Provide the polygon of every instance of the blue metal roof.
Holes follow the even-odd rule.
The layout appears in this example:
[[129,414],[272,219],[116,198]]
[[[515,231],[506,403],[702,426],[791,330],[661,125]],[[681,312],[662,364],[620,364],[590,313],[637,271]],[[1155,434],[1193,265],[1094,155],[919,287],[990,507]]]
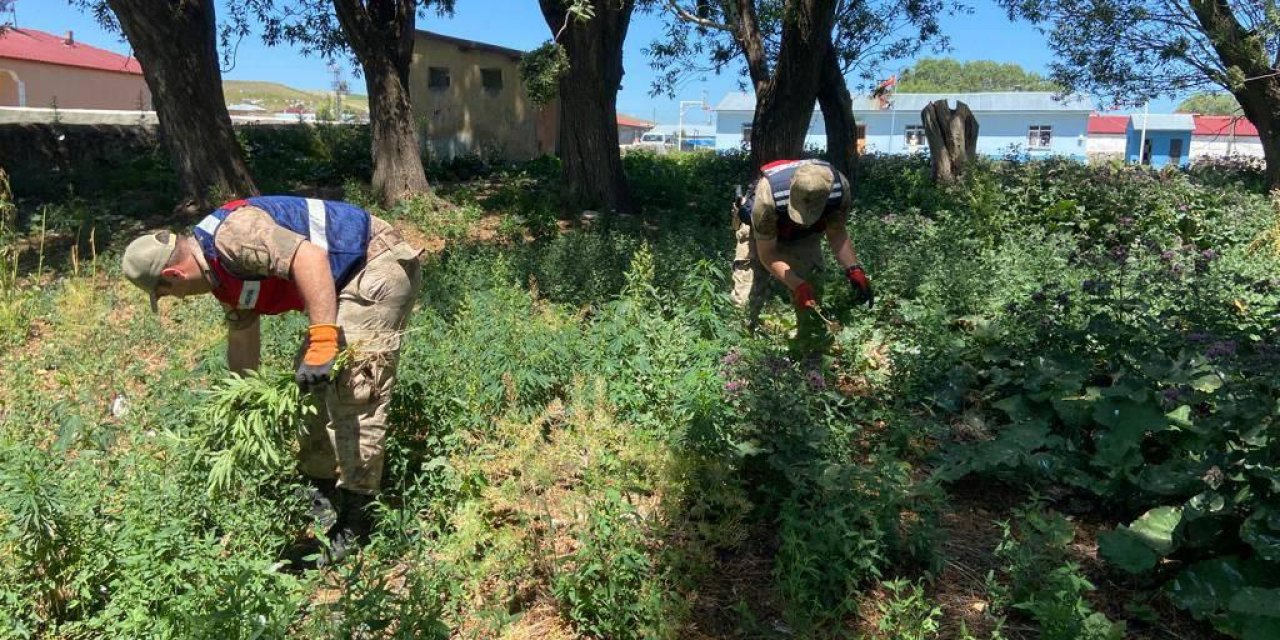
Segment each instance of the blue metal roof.
[[[890,109],[880,109],[878,100],[864,97],[854,98],[853,111],[860,112],[889,110],[918,112],[928,104],[944,98],[952,105],[957,101],[963,101],[975,112],[1053,112],[1057,111],[1078,112],[1092,112],[1094,107],[1090,97],[1078,94],[1059,96],[1051,92],[993,92],[989,93],[932,94],[916,94],[900,93],[892,95]],[[753,94],[742,92],[730,92],[715,107],[715,111],[755,111],[755,99]]]
[[1130,126],[1133,131],[1144,129],[1144,121],[1146,130],[1178,131],[1193,131],[1195,127],[1194,117],[1190,114],[1135,114],[1130,117]]

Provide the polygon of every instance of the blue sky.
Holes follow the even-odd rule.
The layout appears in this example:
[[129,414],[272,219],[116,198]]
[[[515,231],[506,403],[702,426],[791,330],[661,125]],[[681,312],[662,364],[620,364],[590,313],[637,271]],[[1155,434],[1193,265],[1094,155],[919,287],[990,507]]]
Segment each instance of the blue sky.
[[[1017,63],[1029,70],[1045,73],[1053,55],[1038,32],[1027,23],[1013,23],[989,0],[980,0],[973,14],[944,18],[943,31],[951,37],[952,50],[945,55],[963,60],[986,59]],[[419,19],[419,28],[520,49],[532,49],[551,37],[534,0],[458,0],[456,14],[450,18],[430,17]],[[642,51],[661,34],[664,16],[656,14],[637,14],[633,19],[624,54],[625,78],[618,99],[618,111],[664,123],[675,123],[678,115],[677,101],[648,96],[654,76]],[[304,57],[287,47],[267,48],[251,37],[239,45],[234,66],[223,74],[228,79],[273,81],[304,89],[328,89],[331,80],[323,60]],[[59,34],[74,29],[77,40],[120,52],[129,50],[119,35],[103,31],[92,18],[69,6],[66,0],[17,0],[18,25]],[[681,89],[676,100],[700,100],[704,95],[712,106],[727,92],[737,90],[739,76],[691,77]],[[1152,112],[1170,112],[1177,103],[1165,99],[1151,104]],[[704,117],[696,108],[686,111],[686,120],[695,122]],[[362,81],[353,81],[352,90],[364,94]],[[889,71],[909,66],[909,60]],[[217,0],[220,6],[228,0]]]

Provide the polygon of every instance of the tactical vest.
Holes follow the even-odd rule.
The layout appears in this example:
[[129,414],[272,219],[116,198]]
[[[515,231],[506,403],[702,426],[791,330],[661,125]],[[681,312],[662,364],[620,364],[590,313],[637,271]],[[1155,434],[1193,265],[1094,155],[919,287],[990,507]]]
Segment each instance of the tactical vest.
[[[777,236],[779,240],[795,240],[825,231],[829,220],[833,214],[839,210],[843,201],[843,181],[839,179],[839,174],[829,163],[819,160],[780,160],[768,164],[761,168],[762,177],[768,180],[776,208]],[[807,227],[798,224],[791,220],[787,212],[791,182],[796,169],[807,164],[814,164],[826,167],[831,170],[835,178],[827,204],[821,217],[813,224]],[[739,216],[743,223],[750,226],[755,194],[754,189],[739,210]]]
[[221,302],[233,308],[269,315],[304,309],[305,303],[300,292],[293,281],[277,277],[249,278],[232,273],[222,262],[215,247],[214,239],[218,229],[227,216],[240,207],[253,206],[263,210],[279,225],[301,235],[327,252],[330,267],[336,287],[340,290],[364,267],[370,239],[371,227],[370,215],[362,209],[346,203],[287,196],[264,196],[233,201],[223,205],[204,218],[192,231],[216,280],[212,293]]

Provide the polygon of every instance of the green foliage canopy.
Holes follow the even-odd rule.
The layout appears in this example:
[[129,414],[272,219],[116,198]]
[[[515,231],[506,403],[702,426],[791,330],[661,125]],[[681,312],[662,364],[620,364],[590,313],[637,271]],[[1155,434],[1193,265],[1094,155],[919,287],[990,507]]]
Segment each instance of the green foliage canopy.
[[1201,92],[1188,97],[1179,104],[1175,111],[1179,113],[1191,113],[1209,115],[1231,115],[1239,113],[1239,104],[1233,96],[1227,93],[1219,92]]
[[896,90],[906,93],[934,93],[1012,91],[1059,91],[1060,87],[1039,74],[1025,70],[1017,63],[1002,63],[988,60],[960,61],[949,58],[923,58],[901,75]]
[[[725,0],[665,3],[669,14],[665,34],[644,49],[658,75],[653,82],[651,95],[672,95],[693,76],[725,72],[745,74],[747,56],[742,44],[745,30],[756,27],[768,68],[774,65],[780,50],[783,21],[789,9],[785,0],[762,0],[750,4]],[[971,9],[964,3],[954,0],[876,0],[870,3],[840,0],[836,3],[832,42],[844,75],[855,74],[870,87],[877,83],[885,65],[892,61],[911,57],[922,51],[940,52],[949,49],[949,40],[939,25],[940,16],[970,13]],[[750,20],[744,19],[742,3],[751,10]]]

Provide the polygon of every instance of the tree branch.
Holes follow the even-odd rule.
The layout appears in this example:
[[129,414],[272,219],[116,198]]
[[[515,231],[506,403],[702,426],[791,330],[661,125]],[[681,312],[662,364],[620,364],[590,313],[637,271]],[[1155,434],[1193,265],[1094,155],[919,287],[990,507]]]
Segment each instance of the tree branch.
[[709,19],[699,17],[686,9],[680,7],[675,0],[667,0],[666,4],[670,11],[679,19],[686,22],[711,29],[729,32],[733,32],[733,28],[730,25],[716,22]]

